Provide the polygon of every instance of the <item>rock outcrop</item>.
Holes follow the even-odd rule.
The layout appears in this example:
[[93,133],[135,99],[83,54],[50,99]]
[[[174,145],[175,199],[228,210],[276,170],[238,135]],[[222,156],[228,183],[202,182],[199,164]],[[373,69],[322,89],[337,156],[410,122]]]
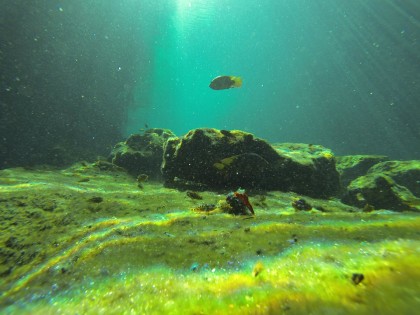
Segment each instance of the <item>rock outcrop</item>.
[[420,211],[420,161],[415,160],[411,161],[388,161],[377,164],[370,168],[366,175],[353,180],[348,187],[347,192],[342,199],[343,202],[361,208],[370,206],[376,209],[386,209],[398,211],[411,210]]
[[165,145],[162,168],[162,173],[167,185],[177,187],[183,186],[187,183],[200,187],[215,189],[234,189],[240,188],[255,189],[293,191],[315,197],[327,197],[336,194],[339,189],[339,175],[335,168],[335,159],[330,151],[320,146],[300,144],[284,144],[273,146],[249,133],[235,130],[231,131],[212,129],[194,129],[182,138],[169,138]]
[[280,164],[276,168],[276,173],[279,178],[280,182],[283,182],[282,186],[286,187],[285,191],[292,191],[310,196],[324,198],[334,196],[338,194],[340,190],[340,185],[339,174],[336,169],[336,161],[332,151],[320,145],[296,143],[283,143],[273,145],[281,160]]
[[347,156],[340,156],[336,157],[337,162],[336,168],[340,175],[341,184],[344,189],[355,179],[366,174],[371,167],[381,162],[388,160],[387,156],[377,155],[351,155]]
[[146,174],[151,178],[160,178],[161,176],[160,168],[162,163],[163,147],[168,138],[176,136],[169,130],[156,128],[147,130],[142,134],[133,134],[124,142],[117,143],[114,148],[109,158],[112,163],[127,170],[127,172],[134,176],[141,174]]

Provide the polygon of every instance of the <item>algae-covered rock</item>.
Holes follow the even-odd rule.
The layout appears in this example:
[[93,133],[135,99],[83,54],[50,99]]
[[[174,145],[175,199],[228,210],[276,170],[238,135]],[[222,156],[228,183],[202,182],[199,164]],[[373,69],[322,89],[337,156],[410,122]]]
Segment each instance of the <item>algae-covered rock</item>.
[[163,146],[167,139],[175,136],[170,130],[153,128],[155,129],[147,129],[143,134],[133,134],[124,142],[118,143],[114,148],[111,154],[110,159],[112,163],[125,169],[132,175],[136,176],[140,174],[144,173],[153,178],[160,178],[160,167],[162,162]]
[[287,189],[298,193],[316,197],[329,197],[337,194],[340,189],[339,175],[335,166],[335,158],[332,151],[320,145],[295,143],[284,143],[280,144],[275,144],[274,147],[281,158],[281,162],[276,169],[276,174],[282,178]]
[[162,172],[167,185],[177,187],[178,180],[200,183],[214,189],[222,188],[235,189],[239,187],[245,188],[289,190],[308,195],[322,197],[334,195],[338,191],[339,185],[339,177],[335,167],[335,161],[331,152],[320,146],[297,144],[285,144],[273,146],[249,133],[235,130],[231,131],[212,129],[194,129],[182,138],[172,138],[167,141],[164,150],[164,160],[162,166]]
[[240,186],[246,188],[263,186],[271,175],[272,166],[279,158],[275,150],[266,142],[253,136],[252,134],[240,131],[228,131],[213,129],[194,129],[181,138],[170,138],[165,145],[164,158],[162,166],[162,173],[168,185],[176,185],[180,179],[204,184],[213,188],[227,187],[231,188]]
[[405,187],[411,191],[416,197],[420,197],[420,160],[411,160],[407,161],[389,161],[377,164],[369,170],[369,173],[381,173],[386,175],[392,178],[396,183]]
[[376,209],[387,209],[399,211],[410,210],[420,210],[420,161],[387,161],[377,164],[369,169],[368,173],[364,176],[359,177],[351,182],[345,195],[342,199],[343,202],[360,207],[372,206]]
[[339,173],[342,187],[348,187],[349,183],[358,177],[365,175],[370,168],[376,164],[388,160],[387,156],[377,155],[351,155],[349,156],[340,156],[336,157],[336,168]]

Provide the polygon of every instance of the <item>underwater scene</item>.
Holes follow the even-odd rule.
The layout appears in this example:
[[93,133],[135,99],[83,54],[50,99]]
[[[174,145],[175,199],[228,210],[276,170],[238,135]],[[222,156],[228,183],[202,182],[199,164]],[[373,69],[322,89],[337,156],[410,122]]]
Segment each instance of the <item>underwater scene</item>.
[[71,0],[2,0],[0,10],[0,314],[410,314],[415,314],[420,305],[420,2],[415,0]]

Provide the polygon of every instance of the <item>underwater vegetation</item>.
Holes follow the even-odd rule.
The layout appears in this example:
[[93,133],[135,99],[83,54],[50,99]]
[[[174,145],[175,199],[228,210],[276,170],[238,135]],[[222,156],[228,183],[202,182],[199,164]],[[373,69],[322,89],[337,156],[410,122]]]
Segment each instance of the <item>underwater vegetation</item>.
[[[354,165],[369,158],[336,157],[330,150],[320,146],[290,143],[272,145],[243,131],[195,130],[180,138],[165,130],[151,129],[140,135],[130,136],[128,143],[118,143],[107,160],[100,159],[94,163],[81,162],[65,169],[8,169],[0,171],[0,219],[2,231],[0,238],[0,309],[7,314],[141,313],[202,314],[226,313],[239,314],[294,314],[311,313],[370,314],[375,311],[384,314],[411,314],[419,305],[414,293],[420,291],[420,224],[417,185],[419,164],[415,161],[387,161],[382,157],[369,168],[360,166],[357,177]],[[350,168],[354,179],[344,188],[340,175]],[[158,143],[161,147],[162,174],[156,170],[156,156],[145,152],[159,152]],[[253,170],[257,169],[274,175],[266,179]],[[386,185],[382,183],[368,178],[385,178]],[[281,184],[271,189],[275,179],[281,179]],[[327,191],[320,193],[316,182]],[[242,168],[249,163],[255,163],[252,168]],[[134,163],[139,153],[139,166]],[[382,198],[374,197],[381,190]]]

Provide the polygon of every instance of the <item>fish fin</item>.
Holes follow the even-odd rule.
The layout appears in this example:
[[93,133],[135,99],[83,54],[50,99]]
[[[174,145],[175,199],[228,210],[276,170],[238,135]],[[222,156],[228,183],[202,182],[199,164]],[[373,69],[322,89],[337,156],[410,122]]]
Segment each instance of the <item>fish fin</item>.
[[242,79],[241,77],[231,76],[230,79],[234,82],[232,86],[233,87],[241,87],[242,85]]

